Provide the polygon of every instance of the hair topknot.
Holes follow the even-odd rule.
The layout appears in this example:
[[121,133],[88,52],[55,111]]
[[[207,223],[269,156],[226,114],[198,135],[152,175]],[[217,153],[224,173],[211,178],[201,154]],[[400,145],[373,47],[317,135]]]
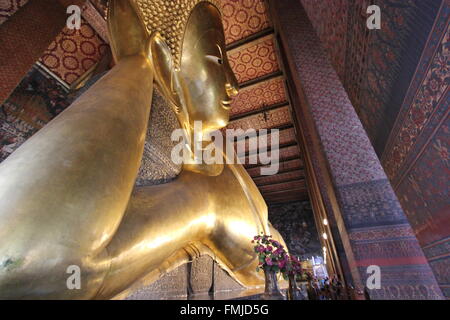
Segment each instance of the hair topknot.
[[184,32],[191,12],[197,4],[204,2],[212,4],[220,11],[220,0],[135,0],[136,3],[144,23],[149,33],[159,32],[169,47],[174,58],[175,67],[179,67],[181,56],[181,49]]

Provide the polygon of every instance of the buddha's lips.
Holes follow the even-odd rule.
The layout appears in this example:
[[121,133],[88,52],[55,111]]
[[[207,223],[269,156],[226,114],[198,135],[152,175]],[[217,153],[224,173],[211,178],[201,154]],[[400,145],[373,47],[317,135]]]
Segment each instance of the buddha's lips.
[[227,110],[230,110],[231,108],[231,106],[232,100],[223,100],[222,103],[222,107]]

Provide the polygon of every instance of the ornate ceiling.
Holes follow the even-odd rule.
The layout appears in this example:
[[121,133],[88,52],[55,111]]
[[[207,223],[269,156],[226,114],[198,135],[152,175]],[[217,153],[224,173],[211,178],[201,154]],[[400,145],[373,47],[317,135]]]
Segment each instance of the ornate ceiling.
[[108,49],[107,45],[92,27],[83,19],[80,30],[70,30],[65,28],[50,46],[39,61],[43,65],[60,79],[69,85],[74,83],[98,62]]
[[276,48],[276,42],[271,23],[266,1],[262,0],[222,0],[223,21],[228,47],[228,54],[231,66],[240,84],[240,91],[232,105],[230,129],[280,129],[280,145],[279,174],[272,176],[261,176],[262,163],[249,164],[249,157],[258,150],[249,150],[249,144],[247,140],[245,154],[239,154],[247,169],[262,193],[268,204],[308,199],[300,152],[298,147],[290,109]]

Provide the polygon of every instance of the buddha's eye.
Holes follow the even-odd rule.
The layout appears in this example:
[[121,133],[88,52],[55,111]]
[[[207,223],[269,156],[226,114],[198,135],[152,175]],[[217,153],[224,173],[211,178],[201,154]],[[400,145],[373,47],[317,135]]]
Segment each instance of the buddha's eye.
[[219,57],[212,55],[207,55],[206,58],[220,65],[224,64],[223,63],[223,59]]

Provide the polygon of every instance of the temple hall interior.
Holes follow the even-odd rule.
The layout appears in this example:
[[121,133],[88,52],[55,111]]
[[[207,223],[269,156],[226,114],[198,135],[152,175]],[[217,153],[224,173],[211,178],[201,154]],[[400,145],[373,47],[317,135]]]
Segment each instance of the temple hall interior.
[[[450,298],[450,116],[450,0],[0,0],[0,299],[233,300],[445,300]],[[225,140],[239,159],[239,164],[181,163],[172,160],[179,141],[173,139],[173,132],[181,131],[188,140],[216,133],[238,132]],[[196,161],[195,143],[185,142],[192,158]],[[264,169],[276,164],[276,173],[265,174]],[[195,132],[196,121],[202,121],[202,133]],[[215,153],[223,161],[230,155]],[[222,99],[218,108],[214,99]]]

